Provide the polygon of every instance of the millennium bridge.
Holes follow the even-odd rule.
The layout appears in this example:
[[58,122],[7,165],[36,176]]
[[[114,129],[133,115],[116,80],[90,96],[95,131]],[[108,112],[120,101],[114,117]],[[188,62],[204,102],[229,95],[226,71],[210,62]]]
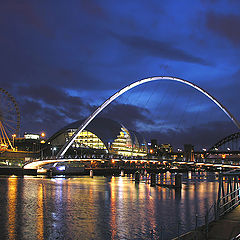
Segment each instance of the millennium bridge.
[[[168,156],[163,158],[159,158],[151,156],[143,157],[131,157],[125,158],[121,156],[103,155],[101,157],[93,155],[88,157],[76,154],[74,157],[67,155],[67,151],[74,142],[77,137],[89,124],[97,115],[113,101],[124,93],[135,87],[139,86],[139,85],[154,81],[161,81],[166,80],[178,82],[190,86],[206,96],[221,109],[239,130],[240,128],[240,124],[236,118],[230,113],[230,111],[215,98],[206,91],[198,86],[188,81],[179,78],[166,76],[162,76],[158,77],[153,77],[140,80],[133,83],[123,88],[114,94],[101,105],[83,122],[79,126],[77,130],[58,152],[56,156],[52,156],[47,159],[38,159],[26,163],[24,168],[34,168],[36,169],[50,163],[77,162],[90,162],[90,166],[94,163],[99,166],[99,162],[103,165],[107,163],[109,167],[118,166],[122,166],[127,164],[131,164],[145,166],[146,164],[163,165],[174,164],[203,166],[211,167],[211,166],[219,168],[239,168],[240,154],[240,131],[237,132],[220,140],[209,149],[204,149],[200,152],[190,153],[177,152],[168,154]],[[185,154],[191,155],[190,158],[185,156]]]

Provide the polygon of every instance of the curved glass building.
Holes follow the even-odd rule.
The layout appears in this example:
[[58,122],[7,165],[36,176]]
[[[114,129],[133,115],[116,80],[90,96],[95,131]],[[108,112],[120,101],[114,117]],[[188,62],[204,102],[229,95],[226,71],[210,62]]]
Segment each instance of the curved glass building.
[[[86,129],[79,134],[72,145],[72,148],[79,152],[80,149],[88,150],[88,152],[102,152],[111,154],[115,155],[130,156],[147,156],[147,145],[145,139],[138,133],[134,131],[128,129],[122,124],[110,119],[104,118],[95,118],[86,128]],[[66,126],[49,138],[48,143],[53,147],[60,147],[64,145],[70,138],[74,133],[83,121],[83,120],[72,123]]]

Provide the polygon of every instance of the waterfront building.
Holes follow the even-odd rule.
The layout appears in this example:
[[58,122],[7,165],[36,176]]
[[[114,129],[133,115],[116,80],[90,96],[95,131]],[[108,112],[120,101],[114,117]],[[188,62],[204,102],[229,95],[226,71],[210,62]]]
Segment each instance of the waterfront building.
[[[113,120],[105,118],[95,118],[78,136],[73,143],[69,153],[77,155],[90,154],[102,154],[121,155],[126,157],[135,156],[147,156],[147,145],[145,140],[140,134],[135,131],[130,130],[123,125]],[[50,145],[52,150],[57,152],[71,137],[75,133],[77,129],[84,120],[80,120],[70,124],[66,126],[49,138],[46,144]],[[55,152],[52,152],[52,155],[55,155]]]
[[41,139],[39,134],[28,133],[24,133],[24,136],[22,137],[15,138],[13,144],[16,150],[19,151],[35,152],[39,152],[41,147]]
[[168,143],[166,144],[161,144],[159,148],[159,151],[163,153],[171,153],[173,150],[172,146],[170,146],[172,145]]
[[157,149],[158,147],[157,139],[151,139],[151,149]]
[[171,144],[167,143],[166,144],[162,144],[158,145],[157,140],[158,139],[151,139],[151,146],[149,152],[151,155],[155,155],[160,156],[167,155],[172,152],[173,148],[172,148]]
[[184,144],[184,155],[185,161],[194,161],[194,146],[191,144]]

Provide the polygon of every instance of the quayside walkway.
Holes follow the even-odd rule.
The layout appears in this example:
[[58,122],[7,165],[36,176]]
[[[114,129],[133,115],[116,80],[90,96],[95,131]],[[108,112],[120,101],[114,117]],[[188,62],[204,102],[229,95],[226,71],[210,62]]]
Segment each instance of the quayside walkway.
[[195,239],[202,240],[206,239],[209,240],[231,240],[235,239],[239,240],[240,238],[240,206],[238,206],[238,207],[221,217],[219,220],[211,222],[208,227],[208,234],[206,234],[206,230],[205,226],[201,227],[194,231],[185,234],[176,239],[187,240],[191,240]]
[[[208,239],[216,239],[220,240],[227,239],[232,239],[238,235],[239,233],[240,235],[240,206],[239,206],[233,210],[229,213],[225,215],[220,219],[209,224],[209,230]],[[240,239],[240,236],[237,238]]]

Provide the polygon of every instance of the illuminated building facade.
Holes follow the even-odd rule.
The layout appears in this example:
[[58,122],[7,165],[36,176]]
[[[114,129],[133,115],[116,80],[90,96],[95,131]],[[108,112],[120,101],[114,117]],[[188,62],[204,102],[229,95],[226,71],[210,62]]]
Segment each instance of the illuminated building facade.
[[39,152],[41,147],[41,140],[42,140],[39,134],[25,133],[24,132],[24,137],[22,137],[14,138],[14,143],[13,141],[14,148],[18,151],[36,152]]
[[194,146],[190,144],[184,144],[184,157],[186,161],[194,161]]
[[161,144],[159,148],[160,152],[167,153],[171,153],[172,152],[172,148],[171,144]]
[[[107,150],[106,146],[105,145],[98,136],[91,132],[86,130],[83,130],[76,139],[73,145],[73,147],[79,148],[84,148],[88,147],[92,149],[96,149]],[[68,135],[66,138],[66,139],[70,139],[70,138],[74,133],[76,131],[75,129],[71,129],[68,133]]]
[[151,146],[149,152],[151,155],[155,155],[160,156],[165,155],[171,153],[173,149],[171,145],[172,144],[165,143],[167,144],[162,144],[158,145],[157,140],[158,139],[151,139]]
[[[129,130],[121,124],[117,123],[117,122],[110,119],[104,118],[95,118],[86,128],[86,129],[79,134],[72,145],[70,151],[75,151],[78,155],[84,151],[86,153],[100,153],[104,154],[108,153],[113,155],[132,156],[147,156],[147,145],[143,137],[138,133],[134,131]],[[56,133],[48,140],[48,144],[55,148],[60,149],[71,137],[76,131],[79,126],[83,121],[77,121],[65,127]]]

